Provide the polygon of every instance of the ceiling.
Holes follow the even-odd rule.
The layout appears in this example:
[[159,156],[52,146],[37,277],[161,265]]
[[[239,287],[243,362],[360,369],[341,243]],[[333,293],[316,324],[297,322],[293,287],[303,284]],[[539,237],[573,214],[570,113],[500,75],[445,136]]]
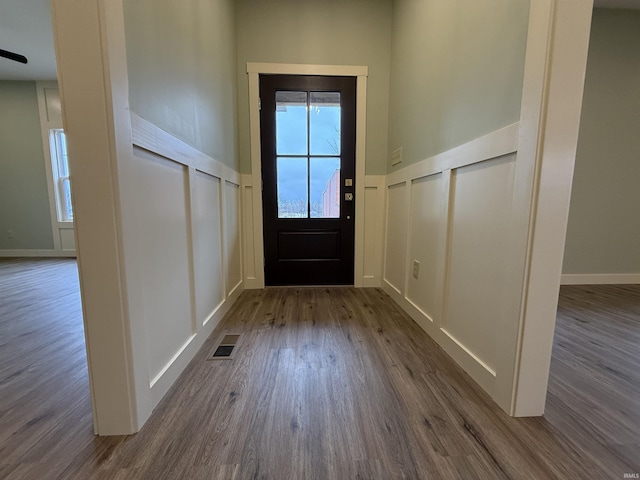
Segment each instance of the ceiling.
[[[0,49],[8,50],[24,55],[28,58],[28,64],[24,65],[4,58],[0,58],[0,80],[54,80],[56,76],[56,69],[50,11],[49,0],[0,0]],[[595,0],[595,6],[602,8],[617,8],[640,9],[640,0]]]
[[28,64],[22,64],[0,57],[0,80],[56,80],[56,68],[49,0],[0,0],[0,48],[27,56]]

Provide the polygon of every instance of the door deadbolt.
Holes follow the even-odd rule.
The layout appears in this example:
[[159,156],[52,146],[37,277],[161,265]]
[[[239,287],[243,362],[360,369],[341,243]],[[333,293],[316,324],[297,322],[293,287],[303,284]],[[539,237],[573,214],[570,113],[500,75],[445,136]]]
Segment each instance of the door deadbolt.
[[345,201],[352,201],[353,199],[353,193],[345,193]]

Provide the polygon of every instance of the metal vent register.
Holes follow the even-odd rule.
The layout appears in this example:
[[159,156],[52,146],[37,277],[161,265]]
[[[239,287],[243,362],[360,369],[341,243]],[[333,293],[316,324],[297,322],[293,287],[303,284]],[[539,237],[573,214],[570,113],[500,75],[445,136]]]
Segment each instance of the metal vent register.
[[207,360],[220,359],[231,359],[240,335],[235,335],[231,334],[224,336],[214,352]]

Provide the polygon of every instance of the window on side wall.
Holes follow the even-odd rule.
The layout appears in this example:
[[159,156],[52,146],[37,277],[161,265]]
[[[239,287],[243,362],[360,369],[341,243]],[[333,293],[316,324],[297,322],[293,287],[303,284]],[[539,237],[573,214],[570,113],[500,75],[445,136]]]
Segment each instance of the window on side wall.
[[73,222],[73,209],[71,199],[71,188],[69,174],[66,143],[64,131],[61,129],[52,129],[50,132],[50,143],[52,167],[54,186],[56,201],[56,208],[59,222]]

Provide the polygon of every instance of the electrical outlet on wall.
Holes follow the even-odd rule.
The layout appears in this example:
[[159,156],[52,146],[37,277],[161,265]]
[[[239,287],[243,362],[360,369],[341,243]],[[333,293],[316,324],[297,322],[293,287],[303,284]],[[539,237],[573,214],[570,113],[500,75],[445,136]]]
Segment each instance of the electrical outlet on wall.
[[413,262],[413,277],[417,279],[418,279],[419,275],[419,269],[420,265],[419,261],[415,260]]
[[11,239],[15,238],[15,235],[13,231],[12,230],[8,230],[7,233],[7,238]]

